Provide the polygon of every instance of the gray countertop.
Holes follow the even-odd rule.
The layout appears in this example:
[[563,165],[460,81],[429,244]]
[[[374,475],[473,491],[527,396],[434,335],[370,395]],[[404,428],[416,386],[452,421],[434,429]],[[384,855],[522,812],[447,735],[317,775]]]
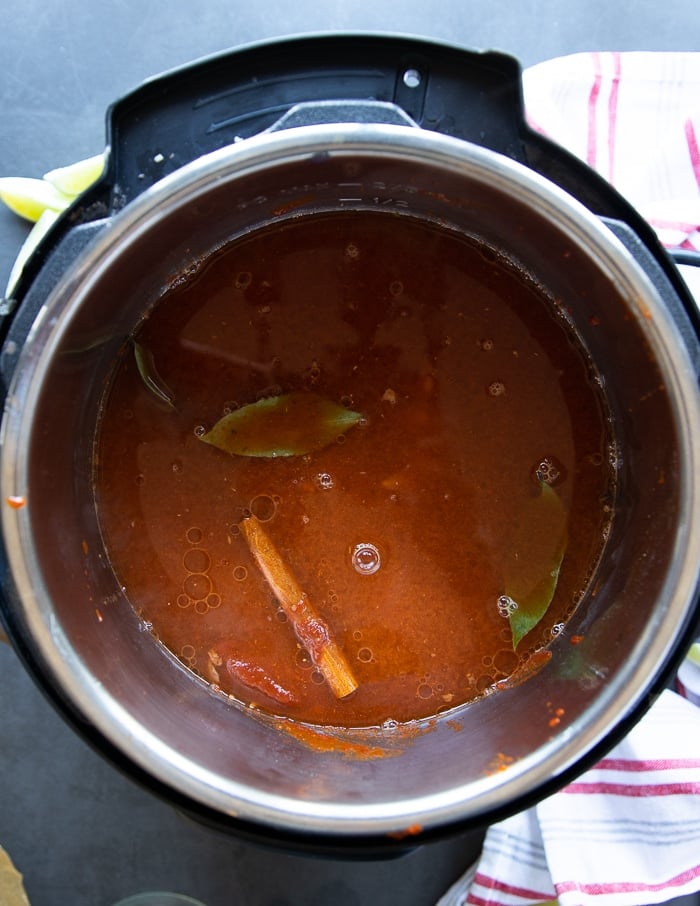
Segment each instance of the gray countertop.
[[[147,78],[199,58],[248,43],[305,32],[334,31],[394,32],[432,37],[472,49],[498,49],[514,55],[525,66],[553,57],[584,50],[700,50],[700,21],[696,0],[674,0],[669,5],[647,0],[618,5],[605,0],[500,0],[452,0],[388,2],[328,0],[323,4],[266,0],[245,4],[231,0],[206,0],[197,5],[178,0],[163,4],[148,0],[90,3],[80,0],[4,0],[0,44],[0,175],[41,176],[45,171],[103,150],[106,107]],[[172,889],[197,897],[209,906],[327,906],[389,905],[430,906],[468,866],[478,843],[478,834],[468,834],[418,849],[399,859],[366,862],[308,858],[265,849],[210,830],[181,815],[108,764],[64,723],[33,683],[10,646],[0,645],[0,842],[22,872],[32,906],[109,906],[121,897],[146,889]],[[17,217],[0,207],[0,283],[3,287],[28,227]]]

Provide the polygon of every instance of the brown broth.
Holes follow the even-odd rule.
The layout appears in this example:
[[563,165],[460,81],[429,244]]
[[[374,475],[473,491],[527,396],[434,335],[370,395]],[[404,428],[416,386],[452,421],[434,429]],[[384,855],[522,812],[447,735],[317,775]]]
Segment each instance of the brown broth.
[[[96,498],[106,549],[127,596],[165,646],[194,671],[242,702],[264,711],[322,725],[365,726],[422,718],[469,701],[494,688],[555,635],[586,587],[601,551],[611,487],[605,407],[589,361],[553,302],[514,268],[474,242],[436,225],[396,214],[354,211],[293,218],[238,239],[209,258],[195,274],[169,288],[135,333],[151,385],[138,370],[131,342],[125,346],[106,399],[97,440]],[[229,455],[199,439],[224,413],[268,396],[307,390],[361,413],[363,420],[321,450],[302,456],[252,457]],[[499,607],[528,508],[540,489],[541,465],[566,510],[568,540],[554,598],[540,624],[513,650],[511,630]],[[337,701],[256,565],[238,524],[250,512],[257,516],[354,671],[359,689]],[[536,518],[524,531],[534,539],[548,528]]]

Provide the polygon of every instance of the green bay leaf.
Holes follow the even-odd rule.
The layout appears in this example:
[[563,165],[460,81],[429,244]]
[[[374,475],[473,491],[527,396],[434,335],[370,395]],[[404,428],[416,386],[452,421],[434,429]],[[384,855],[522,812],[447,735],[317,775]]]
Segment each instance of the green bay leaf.
[[566,510],[557,492],[546,483],[540,482],[540,493],[526,504],[518,522],[508,571],[506,575],[506,594],[516,606],[509,608],[509,619],[513,637],[513,646],[515,650],[520,642],[544,617],[554,597],[567,542],[566,523]]
[[222,417],[209,432],[201,436],[202,441],[232,455],[255,457],[285,457],[302,455],[319,450],[336,440],[361,419],[361,414],[347,409],[330,400],[310,392],[294,392],[287,394],[265,398],[235,410]]

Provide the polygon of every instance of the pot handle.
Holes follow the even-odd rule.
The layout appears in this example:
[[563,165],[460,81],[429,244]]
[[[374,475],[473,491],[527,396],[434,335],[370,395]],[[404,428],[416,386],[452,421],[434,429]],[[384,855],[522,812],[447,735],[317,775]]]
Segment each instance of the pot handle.
[[361,34],[327,34],[272,41],[240,48],[198,62],[149,80],[111,106],[107,116],[109,160],[102,187],[110,192],[101,199],[111,213],[119,209],[160,178],[203,155],[268,130],[298,104],[319,108],[346,103],[393,106],[407,122],[491,148],[523,162],[521,69],[516,59],[498,52],[469,51],[459,47],[400,36]]

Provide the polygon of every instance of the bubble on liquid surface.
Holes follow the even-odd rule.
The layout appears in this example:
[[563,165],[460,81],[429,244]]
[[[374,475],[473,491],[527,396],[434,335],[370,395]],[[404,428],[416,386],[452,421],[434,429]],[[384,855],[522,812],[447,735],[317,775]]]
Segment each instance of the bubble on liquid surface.
[[371,575],[377,572],[381,566],[381,557],[378,548],[373,544],[369,542],[362,542],[354,546],[352,553],[352,564],[354,569],[361,575]]
[[314,478],[314,483],[316,487],[322,490],[329,490],[333,488],[335,483],[332,474],[325,472],[320,472]]
[[507,595],[501,595],[498,599],[497,604],[499,613],[502,617],[507,618],[513,614],[518,608],[517,602]]
[[562,622],[554,624],[551,628],[551,636],[556,637],[564,631],[565,626],[566,625]]
[[614,470],[621,468],[621,457],[617,445],[612,441],[608,446],[608,460],[610,467]]
[[310,366],[305,371],[302,379],[305,387],[310,388],[318,382],[321,376],[321,369],[319,363],[314,360]]
[[497,380],[490,383],[487,388],[487,392],[489,396],[496,397],[505,395],[506,391],[505,384],[501,380]]
[[567,475],[566,469],[562,463],[554,456],[550,455],[545,455],[536,464],[533,471],[534,478],[538,483],[543,482],[551,486],[557,486],[563,483]]

